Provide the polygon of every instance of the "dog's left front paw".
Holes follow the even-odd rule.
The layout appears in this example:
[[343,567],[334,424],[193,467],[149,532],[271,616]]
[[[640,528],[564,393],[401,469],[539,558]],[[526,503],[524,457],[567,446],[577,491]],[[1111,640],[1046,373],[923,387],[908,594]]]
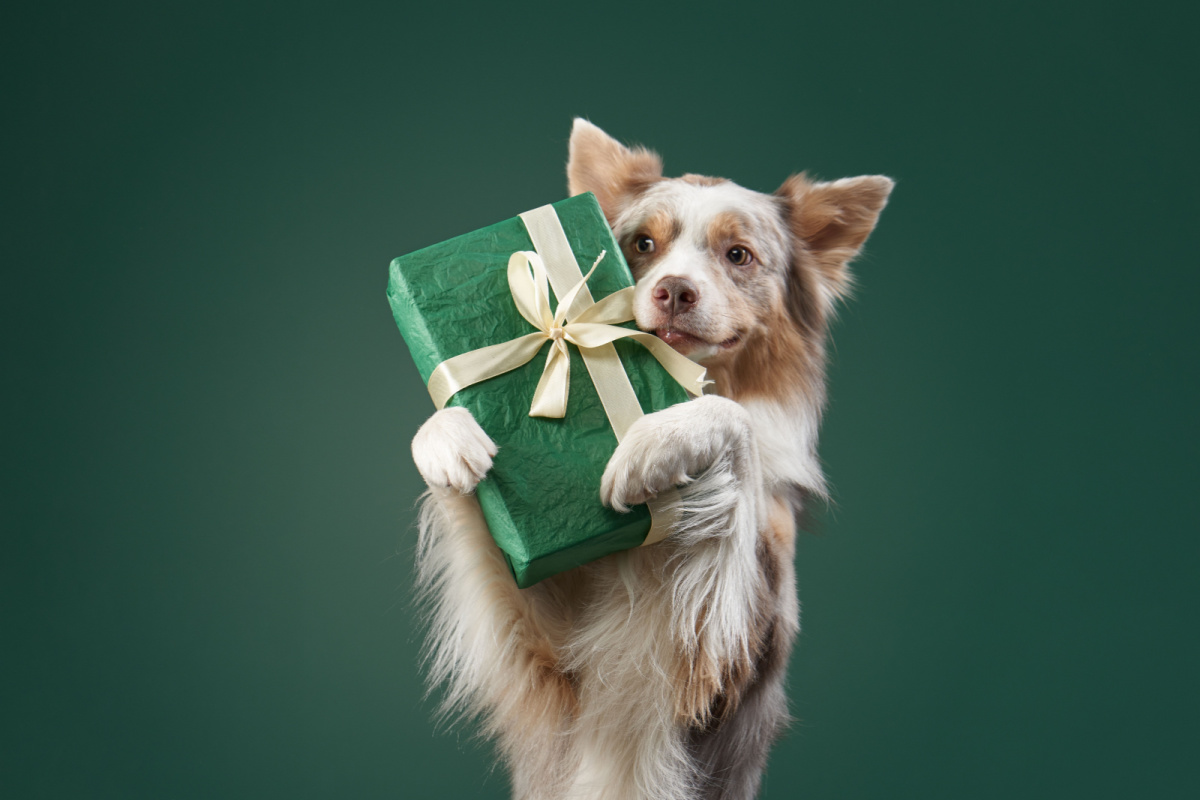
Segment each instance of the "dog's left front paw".
[[689,480],[687,465],[681,453],[668,451],[660,447],[649,425],[640,427],[635,422],[609,460],[601,481],[601,502],[620,512],[626,512],[632,506],[644,503],[650,498],[669,488],[685,483]]
[[641,417],[628,430],[610,459],[601,480],[601,499],[604,504],[623,512],[670,488],[685,484],[713,465],[721,456],[748,439],[750,430],[745,410],[735,402],[718,396],[706,396]]

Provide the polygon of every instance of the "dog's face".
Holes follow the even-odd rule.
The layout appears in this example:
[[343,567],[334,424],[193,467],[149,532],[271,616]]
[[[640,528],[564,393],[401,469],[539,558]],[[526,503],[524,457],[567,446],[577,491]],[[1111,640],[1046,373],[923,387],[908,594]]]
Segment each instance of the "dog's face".
[[626,148],[589,122],[576,120],[571,139],[568,171],[570,194],[594,191],[611,224],[637,282],[634,303],[637,326],[658,335],[682,353],[720,372],[763,359],[763,350],[784,339],[797,356],[818,356],[829,316],[851,285],[846,265],[869,235],[893,185],[889,178],[873,176],[814,184],[802,175],[793,176],[772,196],[749,190],[729,181],[689,175],[673,179],[663,178],[660,158],[646,150]]
[[788,267],[792,254],[790,236],[773,199],[728,182],[687,178],[657,182],[631,198],[614,220],[614,229],[637,283],[634,304],[637,325],[655,332],[672,346],[697,361],[718,363],[735,358],[738,350],[768,330],[775,311],[784,307]]

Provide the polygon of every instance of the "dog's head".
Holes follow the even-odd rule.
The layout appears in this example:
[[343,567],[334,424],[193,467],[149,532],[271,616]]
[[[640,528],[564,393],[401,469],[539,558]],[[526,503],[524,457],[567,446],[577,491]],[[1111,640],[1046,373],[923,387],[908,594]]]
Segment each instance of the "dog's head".
[[576,119],[570,139],[569,193],[595,192],[637,281],[634,304],[637,326],[656,333],[677,350],[706,365],[723,395],[758,394],[790,376],[818,394],[828,318],[852,285],[847,263],[857,254],[873,228],[894,184],[888,177],[868,176],[823,183],[796,174],[770,195],[749,190],[727,180],[690,175],[664,179],[660,157],[648,150],[627,148],[584,119]]

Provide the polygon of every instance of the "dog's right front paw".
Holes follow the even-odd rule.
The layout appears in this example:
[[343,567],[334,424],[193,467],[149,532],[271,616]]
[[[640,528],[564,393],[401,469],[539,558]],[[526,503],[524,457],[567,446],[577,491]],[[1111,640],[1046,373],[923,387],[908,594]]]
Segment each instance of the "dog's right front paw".
[[431,488],[451,488],[465,494],[471,492],[491,468],[497,447],[465,408],[452,407],[438,411],[420,427],[412,442],[413,457],[419,472]]

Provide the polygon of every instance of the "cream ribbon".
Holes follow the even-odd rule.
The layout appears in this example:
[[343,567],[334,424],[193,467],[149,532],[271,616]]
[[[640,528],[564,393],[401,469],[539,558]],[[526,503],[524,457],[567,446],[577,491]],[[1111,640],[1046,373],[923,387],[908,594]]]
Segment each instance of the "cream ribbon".
[[[583,276],[554,208],[547,205],[521,215],[536,251],[518,251],[510,257],[506,274],[517,311],[536,329],[534,333],[458,355],[440,363],[429,376],[428,389],[439,410],[459,390],[517,368],[531,361],[548,339],[552,344],[531,404],[530,416],[557,418],[565,416],[569,389],[570,361],[567,342],[578,347],[618,441],[643,412],[612,342],[625,337],[642,343],[686,391],[698,397],[706,384],[704,368],[683,356],[653,334],[617,326],[633,319],[633,286],[621,290],[595,302],[586,283],[606,254],[602,252],[587,274]],[[653,525],[642,546],[662,540],[669,532],[674,521],[669,512],[675,493],[672,489],[649,501]],[[547,280],[559,298],[558,308],[551,311]]]

